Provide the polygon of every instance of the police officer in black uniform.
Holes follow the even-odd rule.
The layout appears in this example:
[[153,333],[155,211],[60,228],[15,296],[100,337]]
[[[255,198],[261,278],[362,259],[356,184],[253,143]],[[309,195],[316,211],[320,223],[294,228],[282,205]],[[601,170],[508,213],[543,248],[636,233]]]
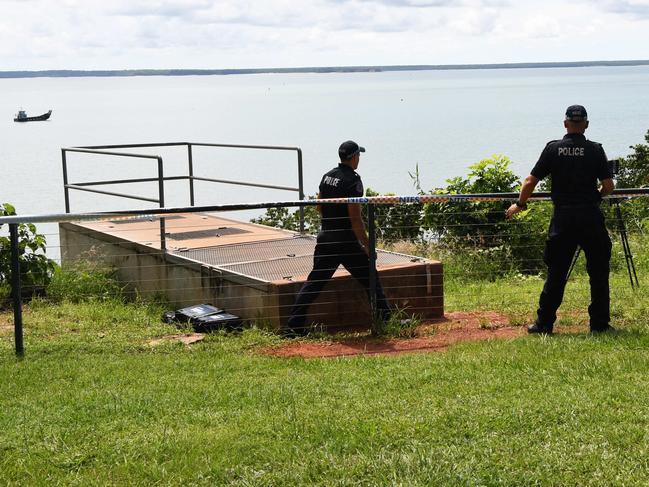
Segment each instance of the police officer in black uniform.
[[[562,301],[568,273],[574,255],[579,245],[584,251],[587,262],[587,270],[590,278],[591,300],[589,311],[591,332],[611,331],[609,304],[609,263],[611,255],[611,243],[599,205],[603,197],[612,193],[614,184],[606,155],[601,145],[586,139],[584,133],[589,124],[586,109],[580,105],[573,105],[567,108],[564,125],[568,133],[562,139],[549,142],[546,146],[531,173],[524,181],[518,201],[505,212],[508,218],[525,208],[526,200],[531,196],[537,183],[547,176],[551,176],[551,196],[554,206],[554,212],[549,228],[544,255],[544,261],[549,269],[540,298],[536,322],[528,327],[528,333],[552,333],[557,311]],[[597,180],[602,183],[598,190]]]
[[[368,252],[369,246],[368,237],[361,216],[361,204],[324,204],[319,207],[322,218],[321,230],[317,237],[317,242],[314,253],[314,266],[306,282],[300,290],[283,334],[289,336],[306,334],[306,322],[308,307],[316,298],[337,269],[341,263],[351,275],[362,284],[369,296],[369,263]],[[339,151],[340,164],[324,175],[319,186],[319,198],[330,198],[362,197],[365,192],[360,176],[354,171],[358,168],[361,152],[365,152],[365,148],[361,147],[354,141],[347,141],[340,144]],[[389,306],[379,282],[377,280],[377,307],[381,318],[386,319],[389,314]],[[356,303],[350,302],[348,306],[353,307]]]

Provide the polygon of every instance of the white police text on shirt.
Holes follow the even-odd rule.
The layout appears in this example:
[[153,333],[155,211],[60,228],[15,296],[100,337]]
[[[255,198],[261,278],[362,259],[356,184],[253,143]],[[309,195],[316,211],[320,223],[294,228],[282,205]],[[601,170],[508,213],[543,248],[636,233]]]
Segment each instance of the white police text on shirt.
[[341,180],[339,178],[335,178],[330,176],[325,176],[323,180],[324,184],[335,187],[339,187],[338,186]]
[[585,148],[583,147],[559,147],[558,150],[558,155],[561,156],[584,156],[585,154]]

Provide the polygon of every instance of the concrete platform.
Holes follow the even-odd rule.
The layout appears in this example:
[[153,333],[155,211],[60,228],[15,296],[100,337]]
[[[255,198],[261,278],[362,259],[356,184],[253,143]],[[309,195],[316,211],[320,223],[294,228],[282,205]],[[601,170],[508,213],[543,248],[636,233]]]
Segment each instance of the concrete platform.
[[[149,218],[59,224],[63,261],[99,259],[117,268],[120,278],[130,287],[145,295],[163,294],[177,308],[204,302],[213,304],[241,317],[272,328],[278,328],[285,322],[297,293],[312,267],[315,238],[270,227],[232,220],[213,214],[192,213],[165,217],[166,252],[161,251],[159,218]],[[377,254],[377,270],[386,294],[392,305],[404,310],[407,314],[427,318],[443,317],[443,275],[441,262],[380,250]],[[369,305],[363,288],[341,267],[310,310],[311,321],[326,327],[338,327],[366,325],[370,322]]]

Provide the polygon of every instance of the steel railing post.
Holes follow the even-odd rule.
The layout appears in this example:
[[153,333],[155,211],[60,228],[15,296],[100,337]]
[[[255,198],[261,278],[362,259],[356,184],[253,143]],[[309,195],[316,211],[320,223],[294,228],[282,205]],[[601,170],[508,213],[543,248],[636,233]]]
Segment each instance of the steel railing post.
[[192,144],[188,142],[187,146],[188,152],[188,173],[189,179],[190,201],[190,206],[195,206],[194,182],[193,175],[194,177],[193,166],[193,157]]
[[375,208],[373,204],[368,204],[368,234],[369,246],[368,250],[369,264],[369,295],[371,314],[371,325],[372,333],[375,335],[379,334],[381,330],[379,329],[381,321],[378,319],[377,310],[377,282],[376,259],[376,239],[375,216]]
[[[302,150],[299,148],[297,148],[298,166],[298,184],[299,200],[304,200],[303,181],[303,167]],[[304,206],[300,206],[299,210],[300,228],[300,232],[304,234],[305,226],[305,213]]]
[[[164,186],[163,161],[161,157],[157,157],[158,173],[158,177],[159,207],[163,209],[165,205]],[[166,252],[166,239],[165,218],[160,216],[160,244],[162,253]]]
[[63,174],[64,191],[65,209],[65,213],[70,213],[70,209],[69,192],[68,183],[67,160],[67,152],[65,149],[61,149]]
[[18,234],[18,223],[9,223],[10,235],[11,257],[11,278],[12,286],[11,291],[13,303],[14,321],[15,347],[16,355],[20,357],[24,356],[23,335],[22,304],[22,295],[20,271],[20,252]]

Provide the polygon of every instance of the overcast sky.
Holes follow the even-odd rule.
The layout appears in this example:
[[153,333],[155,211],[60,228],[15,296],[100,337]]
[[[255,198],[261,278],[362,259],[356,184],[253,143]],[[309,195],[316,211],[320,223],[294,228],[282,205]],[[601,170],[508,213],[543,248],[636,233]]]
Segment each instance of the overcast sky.
[[649,0],[444,0],[265,0],[261,1],[203,0],[0,0],[0,70],[179,68],[225,68],[420,64],[444,64],[649,59]]

